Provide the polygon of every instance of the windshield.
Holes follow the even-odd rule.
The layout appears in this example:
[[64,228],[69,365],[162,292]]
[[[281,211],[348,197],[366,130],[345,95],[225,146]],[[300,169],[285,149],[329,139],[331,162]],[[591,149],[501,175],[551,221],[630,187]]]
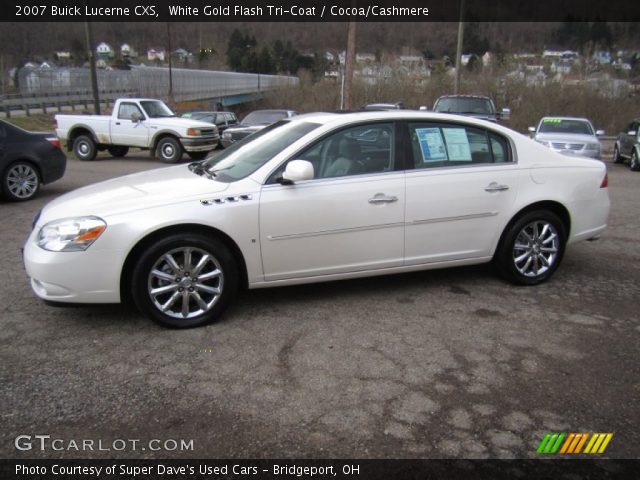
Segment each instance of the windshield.
[[594,135],[593,130],[589,122],[584,120],[562,119],[550,118],[546,118],[541,121],[538,131],[540,133],[562,133],[577,134]]
[[216,176],[216,180],[224,182],[232,182],[244,178],[257,170],[276,155],[311,131],[319,127],[319,124],[307,122],[294,123],[284,120],[273,124],[247,137],[242,141],[232,145],[220,153],[204,161],[204,166],[207,171]]
[[175,113],[170,110],[163,102],[155,100],[147,100],[139,102],[146,113],[148,117],[152,118],[175,117]]
[[270,124],[278,121],[282,119],[287,117],[287,112],[283,111],[254,111],[249,114],[243,119],[242,123],[247,125]]
[[467,113],[490,114],[495,114],[491,100],[484,98],[440,98],[437,102],[434,108],[434,112],[447,113]]

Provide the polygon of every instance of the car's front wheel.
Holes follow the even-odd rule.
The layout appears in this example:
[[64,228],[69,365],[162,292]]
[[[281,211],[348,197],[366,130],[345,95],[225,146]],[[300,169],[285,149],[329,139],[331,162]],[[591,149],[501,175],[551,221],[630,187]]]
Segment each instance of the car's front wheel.
[[522,285],[532,285],[540,283],[548,279],[558,267],[563,256],[566,243],[566,234],[564,225],[557,215],[549,211],[540,210],[530,212],[522,216],[509,226],[502,238],[495,257],[495,262],[501,275],[511,282]]
[[30,163],[19,161],[9,166],[5,171],[2,180],[2,195],[6,200],[13,201],[23,201],[31,199],[38,191],[40,184],[40,179],[37,171]]
[[133,299],[138,308],[147,316],[158,323],[171,328],[189,328],[204,325],[215,321],[227,307],[237,292],[238,286],[238,270],[237,263],[227,247],[219,240],[201,235],[188,233],[172,235],[154,244],[141,255],[133,271],[132,284]]
[[639,158],[637,149],[634,149],[631,156],[630,165],[630,169],[633,171],[640,171],[640,158]]
[[166,163],[176,163],[181,159],[183,152],[182,146],[178,140],[172,137],[165,137],[160,140],[157,145],[156,152],[156,156],[161,160]]

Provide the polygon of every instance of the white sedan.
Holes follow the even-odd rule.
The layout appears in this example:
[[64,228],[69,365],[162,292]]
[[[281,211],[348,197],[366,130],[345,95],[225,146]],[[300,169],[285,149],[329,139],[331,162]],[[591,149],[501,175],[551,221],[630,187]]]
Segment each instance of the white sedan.
[[572,242],[598,238],[606,227],[609,208],[606,168],[600,161],[562,156],[507,128],[472,118],[432,113],[399,111],[343,114],[308,114],[279,122],[205,161],[126,176],[76,190],[52,201],[40,213],[24,248],[24,261],[34,292],[45,301],[69,303],[109,303],[132,299],[145,315],[164,325],[178,328],[199,326],[217,319],[241,287],[257,288],[325,281],[480,263],[493,261],[501,275],[514,283],[532,285],[547,280],[559,266],[566,246]]

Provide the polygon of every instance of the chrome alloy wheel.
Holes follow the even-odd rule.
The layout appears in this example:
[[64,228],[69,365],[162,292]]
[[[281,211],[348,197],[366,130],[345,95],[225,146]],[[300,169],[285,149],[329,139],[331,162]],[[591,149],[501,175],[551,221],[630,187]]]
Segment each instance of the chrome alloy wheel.
[[37,190],[39,181],[37,172],[31,166],[21,163],[10,168],[7,174],[6,181],[7,187],[12,195],[19,199],[25,199],[29,198],[35,194]]
[[543,220],[539,220],[527,224],[518,234],[514,243],[513,252],[513,261],[516,268],[522,276],[533,278],[540,276],[549,270],[557,260],[560,246],[560,241],[558,233],[552,224]]
[[167,142],[163,144],[161,148],[162,152],[162,156],[165,158],[172,158],[175,154],[175,148],[172,144]]
[[147,283],[148,293],[154,306],[163,313],[171,317],[181,319],[189,319],[210,311],[219,299],[224,286],[224,276],[218,260],[210,253],[199,248],[183,247],[168,252],[161,256],[154,264],[149,273]]

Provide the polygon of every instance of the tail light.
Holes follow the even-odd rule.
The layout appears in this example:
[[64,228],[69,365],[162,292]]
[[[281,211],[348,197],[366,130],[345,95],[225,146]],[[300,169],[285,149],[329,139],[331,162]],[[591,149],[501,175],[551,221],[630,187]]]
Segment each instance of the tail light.
[[61,144],[59,139],[55,137],[49,137],[45,139],[55,148],[61,149]]
[[608,175],[606,172],[605,175],[601,183],[600,188],[607,188],[608,186]]

